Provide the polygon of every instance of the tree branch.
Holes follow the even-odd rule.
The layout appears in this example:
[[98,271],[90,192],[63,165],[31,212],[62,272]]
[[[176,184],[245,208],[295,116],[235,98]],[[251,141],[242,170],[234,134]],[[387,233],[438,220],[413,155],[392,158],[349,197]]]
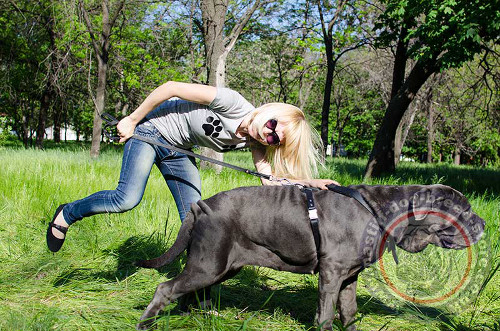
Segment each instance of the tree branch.
[[110,26],[113,27],[117,19],[123,8],[126,1],[127,0],[123,0],[118,3],[118,4],[115,12],[113,16],[110,21]]
[[101,51],[98,43],[95,37],[95,33],[93,31],[91,22],[87,12],[84,7],[82,0],[79,0],[79,3],[80,11],[87,27],[88,32],[90,36],[92,44],[96,53],[98,56],[102,56],[102,52]]
[[229,52],[234,46],[243,29],[249,21],[252,16],[256,10],[268,3],[272,2],[274,0],[266,0],[262,1],[260,0],[256,0],[252,7],[248,8],[247,10],[240,20],[233,28],[228,37],[224,38],[224,43],[226,46],[226,52]]

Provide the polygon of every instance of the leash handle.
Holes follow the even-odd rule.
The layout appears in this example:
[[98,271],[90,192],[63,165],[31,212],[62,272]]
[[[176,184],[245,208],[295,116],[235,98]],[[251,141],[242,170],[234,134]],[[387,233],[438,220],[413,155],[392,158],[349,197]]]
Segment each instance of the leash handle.
[[106,112],[105,112],[100,115],[101,119],[105,122],[103,128],[104,133],[108,139],[109,139],[114,142],[119,142],[120,138],[121,137],[113,135],[110,131],[112,130],[111,128],[116,126],[119,122],[117,119],[110,114]]

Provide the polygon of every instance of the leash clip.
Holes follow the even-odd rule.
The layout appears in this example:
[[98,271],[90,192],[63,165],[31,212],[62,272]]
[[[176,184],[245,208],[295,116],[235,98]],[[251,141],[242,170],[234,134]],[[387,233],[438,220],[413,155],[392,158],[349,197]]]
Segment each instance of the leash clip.
[[271,175],[269,178],[270,181],[274,181],[280,183],[285,186],[295,186],[301,189],[304,189],[305,187],[304,185],[297,183],[292,183],[289,179],[285,178],[279,178]]

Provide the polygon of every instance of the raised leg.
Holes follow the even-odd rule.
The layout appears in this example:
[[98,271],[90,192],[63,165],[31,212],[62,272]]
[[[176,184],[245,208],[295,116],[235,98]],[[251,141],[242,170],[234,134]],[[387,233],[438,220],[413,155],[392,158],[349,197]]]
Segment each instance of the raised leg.
[[[183,295],[202,289],[218,282],[227,274],[234,270],[232,263],[228,256],[230,252],[229,246],[223,236],[227,233],[214,229],[209,233],[213,234],[210,238],[197,236],[193,240],[189,248],[189,253],[184,270],[175,279],[159,284],[152,300],[141,317],[137,329],[141,330],[146,329],[154,322],[154,319],[164,307]],[[207,229],[212,225],[208,224],[204,224],[204,229]],[[210,246],[212,250],[206,250]]]
[[182,273],[176,278],[166,282],[159,284],[151,301],[142,315],[136,329],[140,330],[144,330],[149,328],[161,310],[166,306],[181,296],[206,287],[218,281],[222,276],[209,273],[199,269],[197,270],[186,265],[186,267]]

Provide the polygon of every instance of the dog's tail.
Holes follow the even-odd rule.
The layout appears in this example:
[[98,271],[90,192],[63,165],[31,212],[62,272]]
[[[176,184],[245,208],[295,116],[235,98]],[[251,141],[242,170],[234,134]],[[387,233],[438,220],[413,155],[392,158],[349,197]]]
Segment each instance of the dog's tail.
[[158,268],[164,265],[171,263],[187,248],[189,244],[191,239],[192,233],[196,219],[196,215],[202,212],[197,204],[193,203],[191,207],[191,211],[184,220],[181,226],[177,237],[174,243],[165,253],[158,257],[153,259],[147,260],[138,260],[133,264],[139,267],[150,268]]

